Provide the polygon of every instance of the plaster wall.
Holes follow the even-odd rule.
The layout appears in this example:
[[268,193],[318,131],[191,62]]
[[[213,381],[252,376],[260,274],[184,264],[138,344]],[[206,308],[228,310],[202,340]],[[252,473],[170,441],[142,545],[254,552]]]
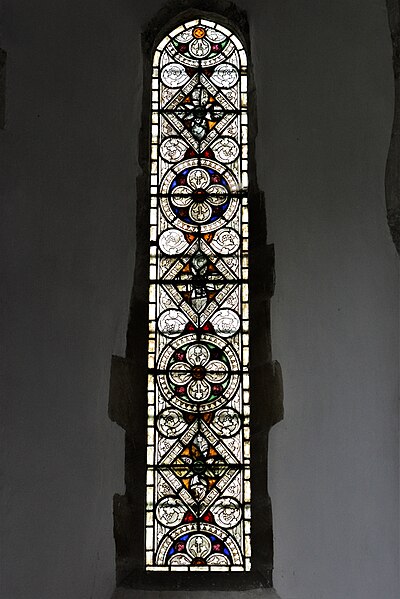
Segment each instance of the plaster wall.
[[[273,503],[275,542],[275,586],[283,599],[398,599],[398,564],[398,262],[385,221],[384,170],[393,113],[391,50],[384,0],[284,0],[243,0],[237,4],[249,11],[259,114],[257,153],[260,187],[266,192],[270,243],[275,243],[277,284],[272,306],[273,352],[283,367],[286,419],[272,430],[270,444],[270,491]],[[123,433],[107,417],[110,354],[123,355],[135,252],[135,179],[139,171],[137,155],[141,106],[140,32],[161,5],[160,1],[56,0],[2,0],[0,44],[7,52],[7,127],[0,133],[1,163],[3,287],[7,289],[2,312],[3,382],[1,429],[3,447],[1,599],[109,599],[114,585],[114,548],[112,534],[112,494],[123,491]]]
[[398,400],[399,396],[398,311],[398,261],[386,222],[384,192],[385,164],[392,123],[393,82],[390,41],[384,2],[344,1],[334,2],[274,2],[254,20],[255,73],[264,72],[257,80],[260,109],[258,155],[261,188],[266,192],[270,242],[275,243],[277,285],[272,304],[272,340],[274,357],[280,361],[283,370],[285,419],[271,432],[269,477],[273,506],[275,541],[275,586],[284,599],[359,599],[377,597],[392,599],[399,596]]

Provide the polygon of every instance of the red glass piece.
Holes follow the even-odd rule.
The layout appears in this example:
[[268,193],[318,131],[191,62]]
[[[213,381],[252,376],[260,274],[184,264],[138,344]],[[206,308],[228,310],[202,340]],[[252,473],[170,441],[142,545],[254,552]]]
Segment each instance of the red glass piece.
[[193,191],[192,196],[193,200],[197,202],[201,202],[205,200],[206,196],[206,193],[204,189],[197,189]]
[[195,520],[195,516],[191,512],[187,512],[187,513],[184,518],[184,522],[186,523],[193,522]]
[[212,386],[212,390],[215,396],[221,394],[223,389],[221,385],[217,384],[215,384]]

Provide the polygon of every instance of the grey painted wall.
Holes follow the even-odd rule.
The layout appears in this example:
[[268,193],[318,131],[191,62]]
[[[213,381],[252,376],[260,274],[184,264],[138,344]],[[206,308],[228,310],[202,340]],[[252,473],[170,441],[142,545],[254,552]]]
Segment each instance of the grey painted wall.
[[[275,584],[283,599],[398,599],[398,263],[385,221],[383,178],[392,118],[391,51],[384,0],[244,0],[238,4],[248,9],[253,35],[253,51],[259,102],[258,162],[260,187],[266,191],[270,239],[276,246],[277,287],[273,303],[273,349],[283,368],[285,392],[285,420],[271,432],[270,481],[275,527]],[[4,281],[8,291],[3,306],[3,382],[1,432],[4,442],[4,487],[1,526],[2,546],[1,599],[109,599],[113,588],[112,494],[123,491],[123,434],[107,417],[108,378],[111,353],[123,354],[134,261],[134,208],[141,98],[140,30],[161,5],[161,1],[107,0],[2,0],[0,44],[8,53],[7,128],[0,132]]]
[[384,2],[342,0],[338,2],[271,2],[267,11],[254,20],[256,74],[265,66],[268,76],[257,76],[259,98],[266,96],[266,104],[259,117],[258,161],[266,166],[260,170],[260,186],[266,191],[270,241],[275,242],[277,283],[272,312],[273,356],[282,363],[285,393],[285,419],[272,431],[270,449],[270,490],[273,502],[276,559],[275,584],[282,597],[293,599],[394,599],[399,596],[398,459],[398,261],[386,223],[384,192],[384,170],[392,122],[393,82],[390,39]]

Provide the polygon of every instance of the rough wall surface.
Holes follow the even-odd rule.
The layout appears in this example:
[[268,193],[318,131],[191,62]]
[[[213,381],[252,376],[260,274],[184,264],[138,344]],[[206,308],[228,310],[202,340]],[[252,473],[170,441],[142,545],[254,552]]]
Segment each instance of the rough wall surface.
[[376,596],[391,599],[399,596],[398,509],[398,262],[386,220],[384,188],[385,165],[393,117],[393,90],[392,53],[384,2],[344,0],[336,2],[274,2],[254,21],[256,73],[265,67],[269,76],[258,78],[258,95],[267,99],[259,116],[259,163],[263,163],[260,185],[266,192],[270,242],[275,243],[277,283],[272,305],[272,332],[273,354],[283,367],[285,419],[272,430],[270,444],[270,481],[275,533],[275,586],[284,599],[369,599]]
[[61,0],[35,2],[6,0],[1,8],[1,45],[7,49],[7,124],[1,133],[2,255],[5,259],[2,284],[7,286],[7,299],[3,309],[4,377],[2,428],[5,485],[1,520],[2,574],[0,596],[4,599],[103,599],[111,597],[114,585],[114,547],[112,527],[112,495],[123,488],[123,440],[121,431],[107,417],[110,360],[113,352],[122,352],[133,272],[133,206],[137,143],[137,92],[140,69],[137,64],[140,45],[132,8],[121,2]]
[[[253,52],[259,111],[257,151],[260,187],[266,191],[270,242],[275,243],[277,283],[272,316],[274,357],[282,363],[285,389],[285,420],[272,431],[270,446],[270,480],[275,530],[275,584],[282,599],[398,599],[398,264],[385,219],[384,172],[393,112],[393,81],[390,39],[384,0],[286,0],[243,0],[253,33]],[[123,491],[123,433],[106,417],[111,353],[123,355],[135,249],[135,185],[141,102],[140,31],[161,5],[160,1],[56,0],[2,0],[0,46],[7,51],[7,97],[6,128],[0,132],[4,283],[8,291],[3,310],[4,382],[1,424],[5,478],[2,511],[2,599],[107,599],[114,586],[114,549],[112,535],[112,494]]]

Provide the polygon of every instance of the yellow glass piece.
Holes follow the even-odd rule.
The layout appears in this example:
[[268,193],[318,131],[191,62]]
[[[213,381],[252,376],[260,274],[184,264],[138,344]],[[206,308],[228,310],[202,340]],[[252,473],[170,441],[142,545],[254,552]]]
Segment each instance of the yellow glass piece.
[[196,27],[193,31],[193,37],[200,39],[204,37],[206,33],[204,28],[200,27]]

